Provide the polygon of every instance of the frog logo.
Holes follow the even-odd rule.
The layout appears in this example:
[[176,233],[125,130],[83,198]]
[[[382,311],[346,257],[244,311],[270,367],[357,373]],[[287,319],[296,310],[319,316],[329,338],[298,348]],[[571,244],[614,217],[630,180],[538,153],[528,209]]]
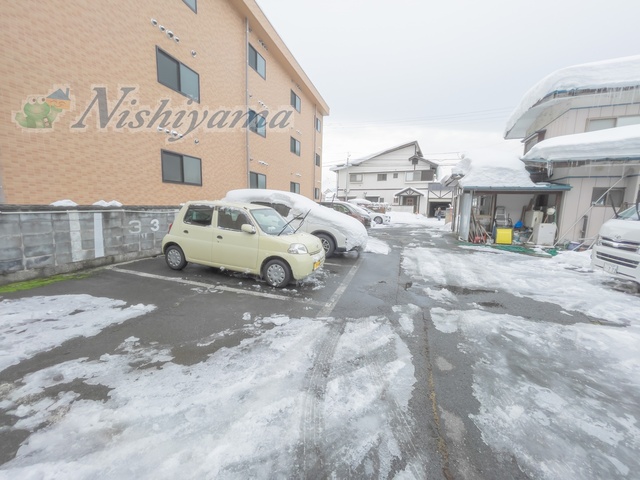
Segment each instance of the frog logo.
[[69,95],[69,88],[66,88],[66,92],[59,89],[46,97],[39,95],[32,95],[27,98],[21,112],[16,113],[15,120],[21,127],[32,129],[51,129],[57,116],[65,110],[70,110],[71,102]]

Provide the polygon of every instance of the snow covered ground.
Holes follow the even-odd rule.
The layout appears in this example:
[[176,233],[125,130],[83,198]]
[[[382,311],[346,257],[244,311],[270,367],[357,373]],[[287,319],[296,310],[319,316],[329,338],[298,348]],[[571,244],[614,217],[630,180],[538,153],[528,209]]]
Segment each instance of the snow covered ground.
[[[247,312],[237,312],[246,329],[254,328],[257,334],[235,347],[219,349],[205,361],[187,367],[173,362],[169,347],[130,336],[113,352],[93,361],[83,357],[34,372],[14,384],[0,384],[0,407],[20,419],[13,428],[33,431],[12,460],[0,467],[0,479],[175,478],[257,478],[290,477],[304,469],[300,462],[312,461],[312,448],[321,448],[335,477],[359,476],[387,478],[393,463],[412,447],[407,432],[397,426],[411,423],[407,409],[416,381],[413,357],[404,339],[423,319],[422,310],[414,305],[394,305],[392,319],[382,316],[353,319],[323,318],[253,317]],[[414,244],[403,250],[402,267],[435,303],[428,314],[436,328],[445,335],[460,335],[459,350],[473,359],[473,392],[481,408],[469,415],[490,447],[513,456],[532,479],[632,478],[638,474],[640,443],[640,296],[610,289],[605,275],[588,271],[589,255],[569,251],[552,258],[535,257],[473,246],[450,250]],[[102,328],[146,314],[154,305],[127,306],[118,300],[78,295],[0,301],[1,370],[74,337],[96,335]],[[535,322],[518,316],[492,314],[481,306],[460,302],[453,287],[488,288],[561,306],[563,321]],[[376,230],[409,225],[437,237],[445,222],[408,214],[392,213],[392,225],[374,227],[367,251],[371,254],[387,254],[390,246],[375,237]],[[89,385],[102,385],[111,389],[104,400],[85,399],[63,385],[78,379]],[[413,460],[396,478],[425,478],[420,465],[430,460],[414,450]],[[571,312],[581,312],[601,321],[574,324]],[[58,393],[52,398],[46,391],[54,387]],[[377,458],[368,458],[374,445]],[[318,402],[318,390],[322,390],[324,401]],[[393,330],[391,319],[402,328]]]

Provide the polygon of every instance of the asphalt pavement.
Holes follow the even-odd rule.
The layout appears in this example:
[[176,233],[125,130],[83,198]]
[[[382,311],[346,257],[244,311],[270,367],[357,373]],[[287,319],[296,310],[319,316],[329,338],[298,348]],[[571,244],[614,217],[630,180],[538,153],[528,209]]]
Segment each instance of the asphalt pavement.
[[[243,316],[254,318],[284,315],[294,318],[306,317],[361,318],[371,316],[395,318],[393,306],[412,304],[422,310],[422,320],[410,335],[396,323],[394,327],[411,351],[417,381],[406,412],[394,412],[394,421],[400,432],[402,456],[392,467],[393,472],[406,471],[409,464],[416,478],[470,478],[503,479],[528,478],[509,455],[493,451],[483,442],[479,431],[468,416],[480,408],[472,393],[471,359],[457,351],[457,336],[438,332],[431,323],[429,311],[436,303],[424,293],[424,288],[431,285],[429,279],[417,280],[405,276],[401,267],[403,249],[408,245],[457,250],[461,256],[466,254],[451,235],[433,232],[422,226],[409,225],[401,227],[371,229],[370,236],[389,245],[389,253],[351,253],[327,259],[323,269],[307,280],[284,289],[275,289],[252,277],[191,264],[178,273],[167,267],[162,256],[92,270],[86,277],[59,282],[25,291],[0,295],[0,300],[40,296],[82,294],[123,300],[130,304],[155,304],[156,310],[134,320],[108,327],[95,336],[75,338],[50,351],[38,354],[0,372],[0,387],[17,383],[25,376],[46,367],[78,358],[96,359],[111,353],[128,338],[135,337],[169,346],[174,363],[186,366],[198,364],[220,348],[235,346],[256,331],[243,329]],[[459,298],[482,305],[489,311],[518,314],[527,311],[534,317],[552,318],[559,307],[499,293],[489,287],[483,290],[455,292]],[[28,431],[12,428],[17,419],[0,407],[0,464],[11,460],[22,442],[30,436]],[[330,474],[329,456],[319,448],[305,448],[300,451],[300,478],[321,478]],[[317,360],[319,373],[310,385],[322,395],[322,370],[331,368],[331,353],[344,326],[337,322],[331,342]],[[107,399],[108,390],[79,383],[73,387],[82,398]],[[209,344],[203,344],[202,340],[216,336],[222,332],[232,332]]]

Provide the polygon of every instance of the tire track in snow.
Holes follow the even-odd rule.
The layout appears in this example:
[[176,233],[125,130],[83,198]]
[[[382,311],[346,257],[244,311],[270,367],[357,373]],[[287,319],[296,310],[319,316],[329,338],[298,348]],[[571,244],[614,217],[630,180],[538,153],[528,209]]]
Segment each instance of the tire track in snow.
[[320,346],[313,367],[310,372],[304,389],[303,414],[301,429],[302,435],[301,455],[303,459],[297,463],[302,465],[302,478],[329,478],[325,467],[322,441],[324,434],[324,420],[322,412],[332,360],[338,343],[345,329],[346,321],[334,321],[329,326],[329,331]]
[[[301,429],[302,443],[298,457],[303,456],[298,463],[302,468],[302,477],[307,478],[328,478],[322,451],[322,440],[324,432],[324,421],[322,412],[332,360],[338,343],[345,329],[346,320],[333,320],[327,318],[329,330],[319,347],[313,366],[308,375],[303,395],[303,415]],[[325,306],[318,314],[319,320],[329,316],[340,299],[362,263],[362,257],[359,257]]]

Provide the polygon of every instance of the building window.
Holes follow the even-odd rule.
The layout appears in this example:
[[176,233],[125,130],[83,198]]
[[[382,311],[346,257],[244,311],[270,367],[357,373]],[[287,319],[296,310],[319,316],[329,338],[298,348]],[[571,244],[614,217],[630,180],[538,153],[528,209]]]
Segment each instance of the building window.
[[349,174],[349,181],[353,183],[362,183],[363,179],[363,174]]
[[161,150],[162,176],[163,182],[172,183],[177,183],[202,186],[201,159],[168,151]]
[[429,181],[433,180],[434,174],[434,170],[422,170],[416,171],[406,172],[406,181],[409,182],[425,181]]
[[292,137],[290,139],[290,150],[291,152],[296,154],[296,155],[300,156],[300,141]]
[[290,192],[299,194],[300,192],[300,184],[295,182],[290,182]]
[[249,109],[249,120],[248,124],[250,131],[258,134],[266,138],[266,118]]
[[588,119],[586,130],[588,132],[602,130],[616,127],[616,118],[601,118],[599,119]]
[[316,117],[315,120],[315,127],[316,131],[321,132],[321,122],[320,118]]
[[623,202],[625,189],[623,188],[614,188],[610,189],[608,188],[594,187],[592,193],[592,197],[591,204],[597,206],[610,206],[612,205],[616,208],[620,208]]
[[197,102],[200,102],[199,91],[199,75],[187,66],[176,60],[158,48],[156,48],[157,58],[157,76],[158,82],[174,90],[183,94]]
[[261,56],[251,44],[249,44],[249,53],[248,51],[249,59],[249,65],[259,74],[266,79],[266,63],[265,58]]
[[587,132],[626,126],[631,125],[635,125],[640,124],[640,115],[632,115],[630,116],[623,116],[615,118],[600,118],[588,119],[586,129]]
[[393,178],[396,179],[398,178],[398,173],[393,173]]
[[320,166],[321,164],[321,158],[319,154],[316,154],[315,157],[315,164],[316,166]]
[[184,3],[189,6],[190,9],[195,13],[197,13],[197,0],[183,0]]
[[314,199],[316,199],[316,200],[320,198],[320,189],[318,188],[314,188]]
[[386,181],[387,179],[387,175],[386,173],[384,174],[377,174],[377,181]]
[[250,188],[257,189],[266,189],[266,175],[257,173],[255,172],[250,172]]
[[301,100],[299,96],[293,91],[291,91],[291,106],[292,106],[299,112],[301,112]]
[[629,125],[633,125],[640,124],[640,116],[636,115],[632,116],[626,116],[618,117],[616,123],[616,127],[620,127]]

